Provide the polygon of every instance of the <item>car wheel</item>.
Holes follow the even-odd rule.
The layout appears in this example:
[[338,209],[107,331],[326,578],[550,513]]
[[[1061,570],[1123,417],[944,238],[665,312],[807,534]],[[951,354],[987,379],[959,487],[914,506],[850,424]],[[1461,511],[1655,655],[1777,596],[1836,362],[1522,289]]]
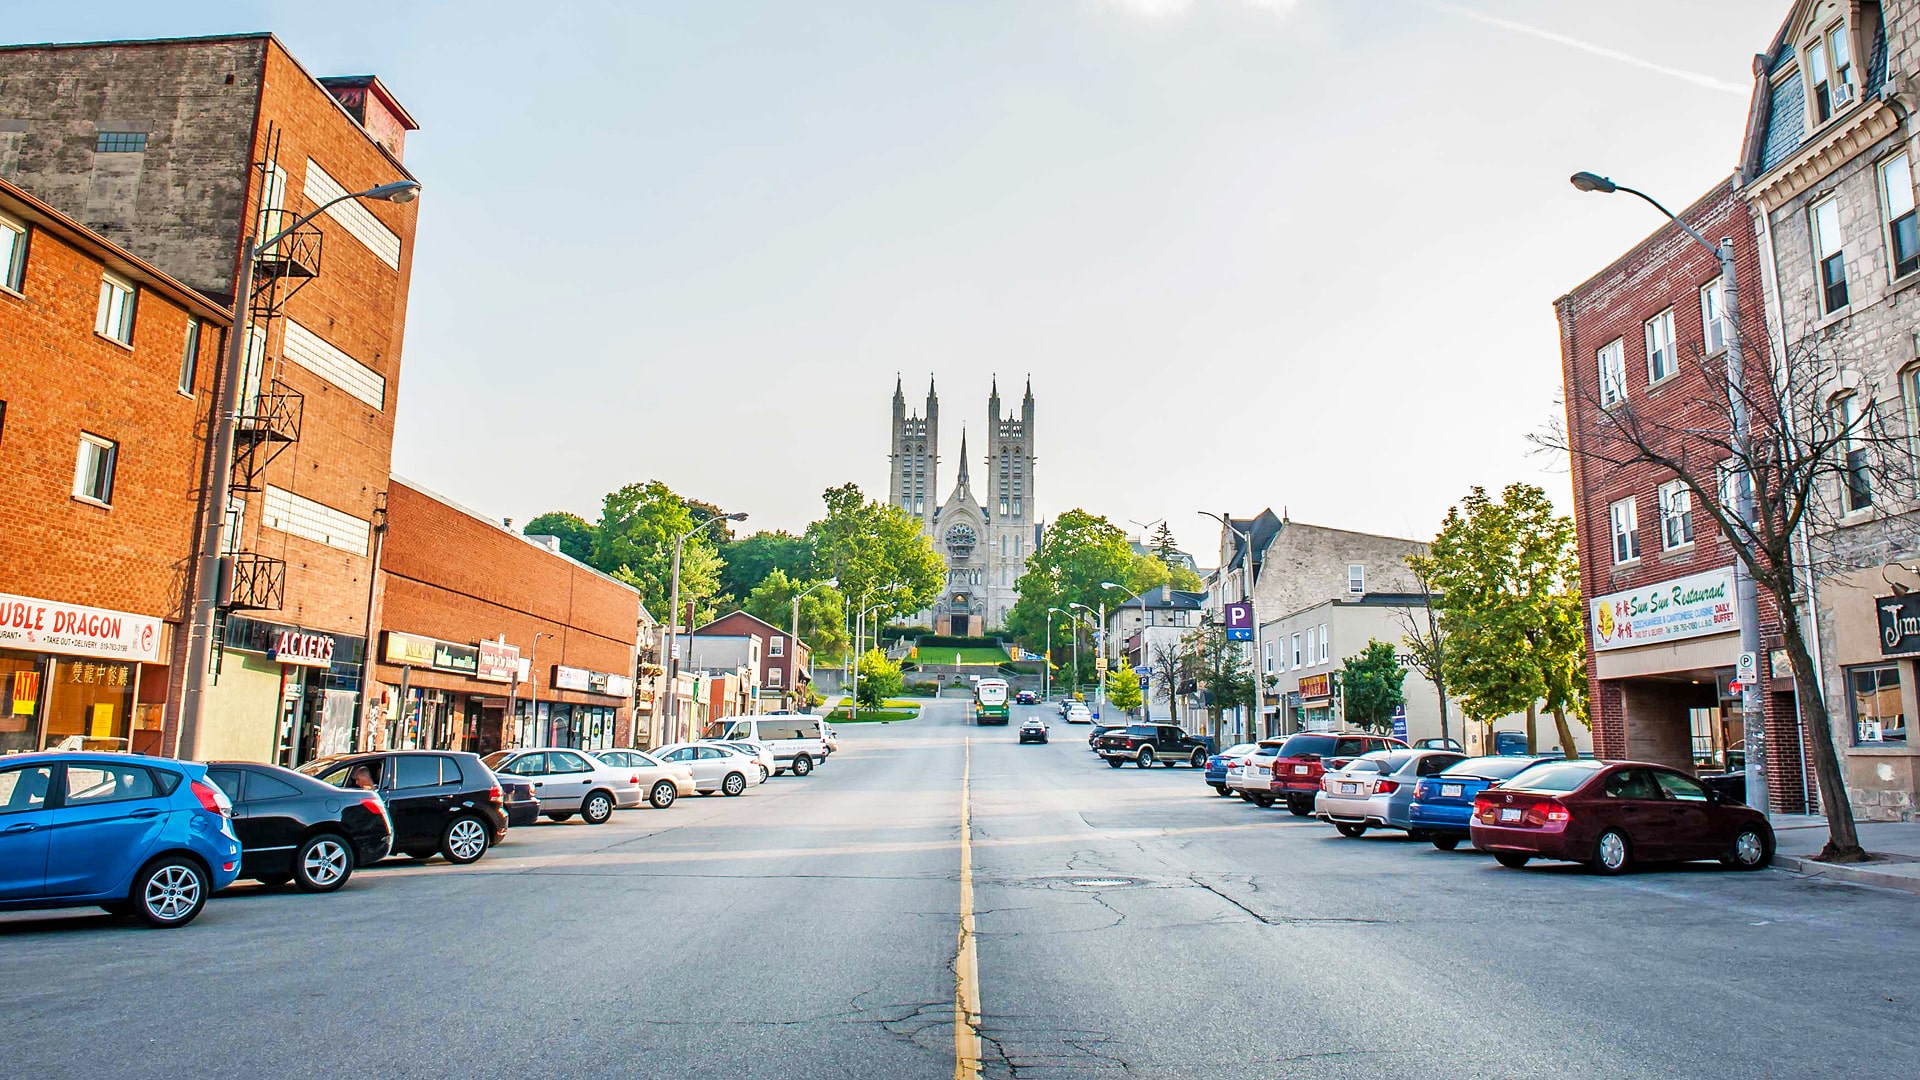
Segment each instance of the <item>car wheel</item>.
[[295,885],[303,892],[322,893],[334,891],[346,883],[353,871],[353,854],[346,841],[335,833],[320,833],[307,839],[296,851],[293,864]]
[[1628,839],[1624,833],[1615,829],[1609,829],[1602,832],[1595,842],[1594,854],[1589,865],[1598,873],[1615,876],[1625,871],[1631,863],[1631,854]]
[[1515,852],[1507,852],[1503,851],[1494,853],[1496,860],[1501,866],[1513,869],[1525,868],[1531,860],[1531,856]]
[[1155,753],[1151,747],[1142,747],[1138,753],[1135,763],[1138,768],[1145,769],[1151,768],[1156,762]]
[[660,781],[654,785],[649,794],[650,805],[657,809],[666,809],[672,805],[677,797],[677,789],[673,783],[665,781]]
[[1228,788],[1223,784],[1210,785],[1215,789],[1217,795],[1223,797],[1229,797],[1235,794],[1232,790]]
[[571,819],[575,815],[571,812],[562,812],[548,815],[549,819],[557,823],[562,823]]
[[1368,830],[1367,826],[1344,822],[1335,822],[1336,829],[1343,836],[1351,838],[1363,837]]
[[1252,796],[1253,803],[1262,808],[1269,808],[1273,806],[1276,800],[1271,794],[1261,794],[1257,793]]
[[1110,768],[1118,769],[1122,767],[1124,763],[1123,759],[1116,757],[1108,757],[1103,759],[1108,764]]
[[1736,836],[1728,854],[1722,857],[1723,864],[1739,870],[1748,871],[1761,869],[1770,864],[1773,852],[1773,841],[1768,831],[1757,825],[1750,825],[1742,829]]
[[582,803],[581,816],[588,825],[601,825],[610,820],[614,810],[613,798],[604,791],[595,791],[590,793]]
[[728,773],[723,782],[722,791],[729,797],[736,797],[742,794],[746,786],[744,776],[738,772]]
[[1311,798],[1290,797],[1288,801],[1288,810],[1293,816],[1306,817],[1311,816],[1313,809],[1313,803]]
[[211,888],[208,874],[196,861],[179,855],[161,857],[147,866],[135,877],[130,895],[133,911],[148,925],[157,928],[175,928],[191,922],[203,909]]
[[450,862],[461,865],[470,864],[481,858],[486,852],[490,843],[486,827],[478,818],[471,816],[461,816],[449,823],[442,837],[440,852]]
[[1437,849],[1443,851],[1451,851],[1456,850],[1460,842],[1460,838],[1456,836],[1435,836],[1431,838],[1432,845]]
[[813,761],[808,755],[802,754],[795,758],[791,767],[794,775],[803,777],[809,775],[813,768]]
[[1203,750],[1196,749],[1189,758],[1189,764],[1191,768],[1202,770],[1206,768],[1209,755]]

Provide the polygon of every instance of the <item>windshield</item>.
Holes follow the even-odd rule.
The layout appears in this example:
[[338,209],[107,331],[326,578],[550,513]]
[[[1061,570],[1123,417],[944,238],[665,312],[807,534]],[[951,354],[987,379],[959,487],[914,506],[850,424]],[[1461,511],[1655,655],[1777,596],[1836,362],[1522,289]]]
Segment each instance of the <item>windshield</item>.
[[1324,757],[1332,754],[1337,742],[1333,736],[1319,734],[1299,734],[1291,737],[1281,747],[1281,756],[1290,757],[1300,757],[1313,756]]
[[1502,786],[1506,789],[1547,793],[1571,792],[1585,783],[1606,766],[1599,762],[1569,762],[1538,765],[1524,770]]
[[322,772],[341,760],[338,756],[318,758],[308,762],[298,767],[296,771],[313,776],[317,776]]
[[1534,762],[1529,758],[1517,758],[1509,756],[1490,756],[1464,760],[1445,769],[1441,775],[1470,777],[1492,780],[1505,780],[1533,766]]

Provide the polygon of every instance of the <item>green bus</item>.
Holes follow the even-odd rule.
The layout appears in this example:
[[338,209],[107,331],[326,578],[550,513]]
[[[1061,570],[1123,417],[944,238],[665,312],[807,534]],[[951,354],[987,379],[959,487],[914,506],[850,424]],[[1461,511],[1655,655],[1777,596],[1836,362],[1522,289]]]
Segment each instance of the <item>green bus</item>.
[[974,718],[978,725],[1005,725],[1009,723],[1009,687],[1006,680],[998,678],[981,678],[974,684]]

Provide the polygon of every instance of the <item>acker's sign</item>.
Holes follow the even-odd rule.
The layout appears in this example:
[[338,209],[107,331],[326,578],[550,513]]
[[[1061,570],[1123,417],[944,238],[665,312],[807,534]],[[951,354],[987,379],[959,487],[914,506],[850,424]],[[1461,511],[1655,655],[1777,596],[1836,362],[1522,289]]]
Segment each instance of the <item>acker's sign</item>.
[[1883,655],[1903,655],[1920,652],[1920,593],[1876,598],[1875,603],[1878,620],[1881,651]]
[[1623,649],[1636,645],[1653,645],[1739,629],[1741,616],[1734,606],[1732,566],[1594,598],[1587,611],[1595,649]]
[[280,664],[313,667],[327,667],[331,665],[335,647],[334,639],[327,635],[287,629],[279,631],[275,634],[269,656]]
[[159,661],[163,621],[153,617],[0,593],[0,647],[149,663]]

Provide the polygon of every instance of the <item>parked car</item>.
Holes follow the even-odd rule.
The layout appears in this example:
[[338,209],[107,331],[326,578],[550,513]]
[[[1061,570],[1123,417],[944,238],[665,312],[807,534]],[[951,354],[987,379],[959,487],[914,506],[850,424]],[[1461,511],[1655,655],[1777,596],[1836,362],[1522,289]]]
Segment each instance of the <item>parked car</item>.
[[742,740],[727,741],[723,740],[707,740],[715,743],[740,751],[754,758],[761,771],[760,782],[764,784],[777,768],[777,761],[772,749],[768,744]]
[[1017,692],[1015,698],[1016,704],[1023,705],[1033,705],[1037,703],[1038,699],[1036,693],[1030,690],[1022,690]]
[[1290,812],[1298,816],[1308,816],[1313,813],[1314,801],[1320,790],[1322,777],[1328,767],[1336,768],[1362,755],[1382,750],[1407,749],[1406,743],[1398,739],[1360,732],[1338,733],[1304,732],[1287,737],[1270,767],[1271,778],[1268,791],[1272,800],[1285,799]]
[[1451,751],[1406,749],[1373,751],[1323,775],[1322,790],[1315,798],[1315,816],[1334,825],[1343,836],[1360,837],[1372,827],[1410,831],[1417,838],[1425,838],[1411,825],[1409,813],[1419,779],[1435,775],[1463,759],[1463,755]]
[[1417,783],[1413,802],[1408,811],[1409,823],[1424,833],[1439,850],[1453,850],[1464,840],[1469,839],[1475,798],[1482,792],[1537,764],[1563,758],[1494,755],[1464,759],[1449,766],[1437,775],[1422,779]]
[[1130,760],[1139,768],[1149,768],[1157,763],[1172,766],[1177,763],[1184,763],[1196,769],[1205,769],[1214,747],[1211,737],[1191,735],[1175,724],[1133,724],[1122,729],[1109,731],[1096,738],[1095,750],[1112,768],[1119,768]]
[[1083,702],[1074,701],[1066,703],[1062,716],[1065,722],[1070,724],[1093,723],[1092,710]]
[[203,764],[119,753],[42,752],[0,758],[0,910],[97,906],[117,914],[130,914],[159,929],[185,926],[202,911],[209,896],[237,878],[243,850],[232,824],[230,798],[215,784],[207,781]]
[[1048,728],[1045,722],[1037,717],[1032,717],[1023,722],[1019,732],[1018,741],[1023,744],[1031,742],[1044,744],[1049,742]]
[[[830,757],[839,750],[837,732],[828,720],[821,717],[818,721],[826,757]],[[797,715],[808,715],[806,714],[793,714]]]
[[1228,764],[1225,795],[1238,795],[1242,800],[1264,807],[1271,807],[1276,800],[1271,792],[1272,778],[1272,763],[1284,745],[1284,740],[1260,740],[1252,749]]
[[624,749],[597,751],[594,756],[604,762],[619,768],[634,770],[639,776],[642,788],[647,792],[647,803],[657,809],[665,809],[671,806],[677,797],[696,794],[692,766],[679,762],[663,762],[641,751]]
[[1581,759],[1541,763],[1476,796],[1470,834],[1475,848],[1492,852],[1503,867],[1520,868],[1534,858],[1583,862],[1602,874],[1619,874],[1638,862],[1683,861],[1713,858],[1734,869],[1757,870],[1771,863],[1775,836],[1764,816],[1752,808],[1727,802],[1689,775],[1661,765]]
[[1226,783],[1228,771],[1237,760],[1252,753],[1258,746],[1254,743],[1239,743],[1209,756],[1206,766],[1205,783],[1222,796],[1230,796],[1235,793],[1228,788]]
[[338,788],[375,790],[384,798],[394,830],[393,851],[419,861],[438,853],[454,864],[472,864],[504,838],[508,826],[503,793],[492,771],[475,754],[452,751],[394,750],[323,757],[302,765],[298,771]]
[[368,792],[357,798],[342,799],[340,790],[298,772],[269,764],[221,761],[208,763],[207,779],[218,785],[231,801],[233,828],[243,847],[239,876],[278,886],[291,880],[302,891],[319,893],[337,890],[348,881],[356,867],[385,859],[392,849],[393,831],[386,804],[377,792]]
[[737,797],[746,790],[748,774],[758,768],[754,759],[742,752],[714,742],[691,744],[669,744],[653,752],[652,756],[663,762],[686,764],[691,770],[695,788],[701,795],[720,792],[730,797]]
[[636,771],[602,762],[586,752],[565,748],[545,747],[498,751],[481,760],[494,772],[521,777],[532,782],[542,811],[551,821],[564,822],[579,814],[588,825],[601,825],[610,820],[615,810],[639,807],[645,790]]
[[1432,737],[1415,741],[1410,745],[1415,749],[1428,749],[1445,750],[1464,753],[1465,749],[1461,743],[1451,738]]
[[508,818],[509,828],[529,826],[537,822],[541,814],[540,802],[532,781],[526,778],[496,774],[496,779],[502,790],[504,808]]
[[1110,732],[1124,730],[1127,725],[1123,723],[1117,724],[1105,722],[1092,722],[1088,736],[1088,746],[1091,751],[1098,752],[1098,744],[1100,737]]
[[728,741],[748,741],[764,743],[772,747],[776,761],[775,775],[790,771],[796,776],[807,776],[829,753],[823,728],[824,723],[819,717],[800,713],[777,713],[768,715],[739,717],[732,720],[719,738]]

